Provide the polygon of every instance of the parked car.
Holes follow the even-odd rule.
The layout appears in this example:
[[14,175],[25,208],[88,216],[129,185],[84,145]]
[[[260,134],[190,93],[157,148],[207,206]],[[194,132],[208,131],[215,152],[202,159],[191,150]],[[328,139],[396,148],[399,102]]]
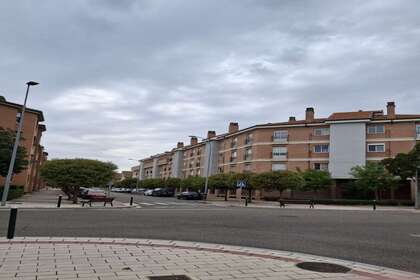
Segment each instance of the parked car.
[[100,189],[83,189],[83,190],[80,195],[81,198],[85,199],[91,197],[96,197],[100,196],[101,197],[106,196],[106,194],[104,190]]
[[194,200],[201,200],[203,199],[203,195],[201,193],[193,191],[185,191],[187,192],[182,192],[178,194],[177,195],[177,199]]
[[153,190],[151,195],[153,196],[160,197],[173,197],[174,195],[174,191],[170,189],[166,188],[157,188]]
[[144,194],[146,196],[151,196],[154,190],[153,189],[149,189],[145,191]]
[[145,190],[144,188],[138,188],[140,189],[133,188],[131,191],[132,194],[144,194]]

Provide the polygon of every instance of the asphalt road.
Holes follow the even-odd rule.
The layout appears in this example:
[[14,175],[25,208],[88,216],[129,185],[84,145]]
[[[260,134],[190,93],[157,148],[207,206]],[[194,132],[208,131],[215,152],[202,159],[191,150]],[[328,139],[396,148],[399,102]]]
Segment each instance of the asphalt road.
[[[194,208],[184,205],[168,208],[115,209],[86,208],[82,209],[45,209],[41,210],[19,209],[16,236],[56,236],[149,238],[209,242],[277,249],[316,254],[389,267],[420,273],[420,213],[381,211],[354,211],[279,209],[210,207],[196,202],[191,202]],[[7,210],[0,210],[0,235],[5,236],[9,214]],[[159,198],[158,201],[173,201],[173,199]],[[151,198],[139,198],[155,201]]]

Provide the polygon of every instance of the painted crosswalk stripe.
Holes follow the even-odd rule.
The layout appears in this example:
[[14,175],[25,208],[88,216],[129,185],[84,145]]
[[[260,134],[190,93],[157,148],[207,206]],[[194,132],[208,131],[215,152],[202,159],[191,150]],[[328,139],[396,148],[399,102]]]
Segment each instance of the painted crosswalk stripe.
[[167,206],[169,205],[166,203],[161,203],[157,202],[154,204]]
[[138,204],[150,206],[155,204],[152,203],[140,203]]

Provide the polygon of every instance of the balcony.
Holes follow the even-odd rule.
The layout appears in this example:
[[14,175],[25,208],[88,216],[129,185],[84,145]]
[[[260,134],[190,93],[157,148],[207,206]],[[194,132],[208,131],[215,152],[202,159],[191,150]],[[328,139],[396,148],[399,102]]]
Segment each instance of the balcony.
[[280,137],[272,136],[272,142],[279,143],[287,143],[288,141],[288,137],[284,138],[286,137]]
[[245,161],[251,161],[252,159],[252,155],[245,155],[244,158]]
[[253,143],[253,139],[251,138],[246,138],[245,141],[245,145],[251,145]]
[[231,148],[236,148],[237,146],[237,142],[231,142],[230,147]]
[[281,155],[277,154],[272,154],[271,156],[273,160],[287,160],[287,154],[279,154]]
[[232,164],[232,162],[236,162],[237,157],[230,157],[230,160],[229,160]]

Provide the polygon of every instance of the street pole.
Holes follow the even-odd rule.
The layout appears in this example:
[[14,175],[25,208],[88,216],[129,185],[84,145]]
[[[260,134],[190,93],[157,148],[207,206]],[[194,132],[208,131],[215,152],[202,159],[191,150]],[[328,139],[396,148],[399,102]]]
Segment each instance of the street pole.
[[139,162],[139,169],[138,176],[136,184],[136,195],[138,192],[139,182],[141,178],[140,173],[141,175],[140,171],[141,173],[141,160],[137,161]]
[[24,114],[26,109],[26,105],[30,86],[33,86],[39,84],[36,82],[31,81],[26,83],[28,85],[27,86],[24,103],[22,107],[22,110],[18,128],[14,145],[12,153],[11,161],[10,162],[8,172],[6,179],[2,197],[1,206],[5,206],[7,200],[8,194],[10,187],[13,171],[16,158],[17,152],[19,146],[21,133],[24,121]]
[[418,171],[419,167],[416,167],[415,180],[415,209],[420,209],[420,201],[419,184]]
[[212,154],[212,147],[211,142],[212,141],[208,140],[209,149],[209,153],[207,161],[207,167],[205,181],[205,191],[204,189],[205,197],[204,195],[205,200],[207,200],[208,186],[209,175],[210,169],[210,165]]

